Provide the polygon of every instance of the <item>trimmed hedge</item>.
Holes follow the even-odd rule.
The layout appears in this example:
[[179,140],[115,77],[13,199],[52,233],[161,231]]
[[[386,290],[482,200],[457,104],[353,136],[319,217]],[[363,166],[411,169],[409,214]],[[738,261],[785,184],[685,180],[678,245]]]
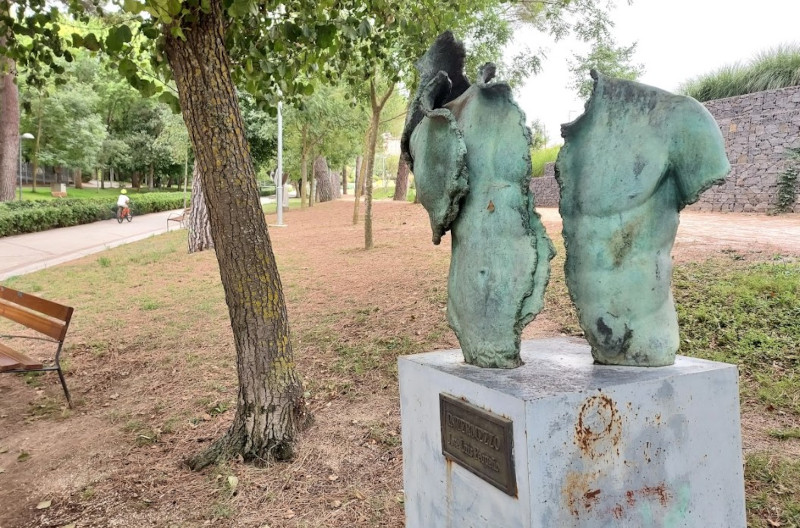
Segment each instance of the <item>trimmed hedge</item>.
[[[46,230],[83,224],[113,218],[116,211],[116,199],[99,198],[97,199],[65,199],[49,201],[29,201],[0,203],[0,237]],[[157,193],[138,194],[131,197],[132,211],[137,215],[183,208],[183,194],[167,192]]]

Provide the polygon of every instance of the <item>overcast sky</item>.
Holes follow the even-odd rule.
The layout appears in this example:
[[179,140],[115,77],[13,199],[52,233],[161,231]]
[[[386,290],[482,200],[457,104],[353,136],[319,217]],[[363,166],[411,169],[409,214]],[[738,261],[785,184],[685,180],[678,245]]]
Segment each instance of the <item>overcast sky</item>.
[[[618,46],[638,42],[635,60],[646,68],[641,82],[672,91],[686,80],[716,69],[724,65],[747,60],[759,52],[781,44],[800,43],[800,0],[643,0],[636,0],[630,6],[623,0],[619,0],[612,17],[615,23],[613,33]],[[586,46],[571,40],[554,43],[541,40],[541,36],[532,32],[518,31],[517,44],[526,44],[532,48],[544,47],[549,50],[541,74],[529,80],[517,95],[518,101],[526,113],[529,122],[536,117],[544,122],[551,143],[560,143],[560,125],[582,114],[583,104],[568,86],[571,80],[566,61],[576,52],[585,54]]]

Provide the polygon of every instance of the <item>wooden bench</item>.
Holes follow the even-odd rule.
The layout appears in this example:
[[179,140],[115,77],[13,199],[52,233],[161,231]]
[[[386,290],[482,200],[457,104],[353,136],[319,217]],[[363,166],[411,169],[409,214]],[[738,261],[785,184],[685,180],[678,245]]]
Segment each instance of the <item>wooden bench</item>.
[[52,366],[46,366],[40,361],[31,358],[0,341],[0,373],[22,373],[36,371],[57,371],[69,406],[72,407],[71,399],[60,364],[60,355],[73,312],[73,308],[5,287],[0,286],[0,316],[20,324],[41,334],[46,337],[36,337],[16,335],[0,335],[0,339],[40,340],[55,343],[57,346]]
[[167,230],[169,230],[169,222],[173,221],[179,223],[182,228],[186,228],[190,217],[191,208],[187,208],[182,211],[170,213],[167,219]]

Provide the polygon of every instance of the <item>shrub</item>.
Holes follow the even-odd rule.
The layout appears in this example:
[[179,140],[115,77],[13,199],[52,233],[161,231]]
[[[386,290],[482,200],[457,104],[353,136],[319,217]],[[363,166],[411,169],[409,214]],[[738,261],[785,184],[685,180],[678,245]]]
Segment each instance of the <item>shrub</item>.
[[[0,236],[6,236],[39,231],[88,223],[113,218],[116,208],[116,199],[102,198],[94,199],[69,199],[50,201],[29,201],[0,203]],[[184,205],[182,194],[172,193],[150,193],[132,196],[131,202],[134,214],[144,214],[180,208]]]
[[544,173],[544,168],[547,163],[555,162],[561,147],[560,145],[542,149],[531,152],[532,172],[532,177],[541,177]]
[[689,81],[679,88],[679,92],[692,97],[700,101],[706,101],[754,93],[761,91],[800,85],[800,45],[794,44],[777,47],[761,53],[750,61],[744,64],[739,63],[722,67],[716,71]]

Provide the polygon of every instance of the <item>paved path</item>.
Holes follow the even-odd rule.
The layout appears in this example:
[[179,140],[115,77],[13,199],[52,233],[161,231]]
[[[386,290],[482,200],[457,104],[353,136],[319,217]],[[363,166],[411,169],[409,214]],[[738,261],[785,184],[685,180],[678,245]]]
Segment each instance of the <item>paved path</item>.
[[[115,219],[48,231],[0,238],[0,280],[17,275],[21,275],[155,235],[167,232],[167,218],[172,211],[134,217],[133,221],[119,224]],[[705,213],[686,211],[681,214],[681,220],[676,242],[676,247],[688,247],[698,251],[729,248],[738,249],[763,249],[800,255],[800,215],[796,214],[776,216],[734,213]],[[556,208],[540,208],[540,212],[548,230],[560,232],[561,221]],[[179,229],[176,223],[171,223],[169,230]],[[262,198],[262,204],[271,200]]]
[[[683,211],[680,216],[680,223],[675,244],[679,248],[690,248],[695,251],[728,249],[749,250],[747,249],[768,250],[796,255],[800,255],[800,214],[789,214],[774,216],[751,213],[714,213],[690,211]],[[561,232],[561,219],[556,208],[539,208],[538,210],[548,230]]]
[[[25,274],[78,258],[110,248],[144,239],[151,236],[167,232],[167,216],[177,211],[167,211],[137,216],[130,222],[125,221],[120,223],[115,219],[33,233],[0,238],[0,281],[12,276]],[[176,222],[170,222],[169,230],[180,229]]]

